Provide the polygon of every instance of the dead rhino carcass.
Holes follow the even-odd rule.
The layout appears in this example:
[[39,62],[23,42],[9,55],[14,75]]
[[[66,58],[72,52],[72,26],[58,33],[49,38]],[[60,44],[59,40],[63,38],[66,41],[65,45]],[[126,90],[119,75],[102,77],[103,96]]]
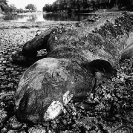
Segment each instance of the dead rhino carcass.
[[90,93],[93,87],[92,83],[93,77],[91,73],[92,72],[87,72],[88,70],[84,68],[79,64],[76,62],[69,59],[61,58],[62,59],[50,58],[45,58],[40,60],[35,63],[29,68],[25,72],[22,76],[20,80],[19,84],[15,97],[16,102],[14,103],[16,104],[17,116],[18,117],[20,121],[29,121],[35,123],[37,123],[53,119],[58,116],[63,109],[63,105],[66,105],[72,98],[81,97],[86,97],[86,95]]

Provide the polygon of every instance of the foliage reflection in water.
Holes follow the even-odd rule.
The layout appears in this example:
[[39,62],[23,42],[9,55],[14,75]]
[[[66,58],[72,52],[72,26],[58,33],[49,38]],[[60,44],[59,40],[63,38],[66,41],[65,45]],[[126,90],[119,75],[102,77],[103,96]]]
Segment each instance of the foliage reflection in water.
[[16,22],[30,22],[45,21],[80,21],[88,17],[88,16],[92,16],[89,14],[68,14],[64,13],[60,14],[49,14],[41,13],[42,12],[38,13],[25,14],[21,15],[7,15],[2,18],[6,21],[11,21],[9,20]]

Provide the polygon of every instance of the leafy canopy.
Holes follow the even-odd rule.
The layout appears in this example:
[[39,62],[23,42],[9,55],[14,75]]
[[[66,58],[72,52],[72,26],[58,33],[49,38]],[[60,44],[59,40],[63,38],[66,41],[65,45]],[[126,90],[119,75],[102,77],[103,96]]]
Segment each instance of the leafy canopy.
[[36,11],[37,9],[35,5],[33,4],[29,4],[24,8],[27,9],[28,9],[32,11]]

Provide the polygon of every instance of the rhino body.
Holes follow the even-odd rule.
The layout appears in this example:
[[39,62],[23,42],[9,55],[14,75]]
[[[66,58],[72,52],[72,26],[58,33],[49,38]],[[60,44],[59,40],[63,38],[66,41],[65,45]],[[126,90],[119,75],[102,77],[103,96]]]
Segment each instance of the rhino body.
[[[105,15],[102,19],[100,19],[91,25],[86,21],[79,23],[79,25],[74,24],[74,25],[69,24],[64,26],[65,25],[60,25],[49,30],[45,32],[34,38],[25,44],[22,50],[22,55],[26,57],[28,62],[28,58],[35,58],[38,50],[43,49],[47,49],[47,58],[38,61],[34,64],[25,72],[20,80],[18,88],[15,95],[16,103],[17,117],[22,121],[29,121],[35,123],[41,123],[48,120],[56,118],[60,113],[63,109],[63,105],[65,105],[72,99],[85,99],[91,92],[94,87],[95,75],[98,71],[104,75],[110,76],[115,73],[113,67],[120,57],[124,47],[126,44],[126,40],[128,37],[127,33],[129,34],[132,30],[132,22],[133,18],[127,15],[113,16]],[[53,116],[50,112],[57,109],[51,109],[54,103],[58,109]],[[128,29],[124,27],[124,24],[127,24]],[[106,21],[108,17],[112,22]],[[126,22],[122,21],[125,20]]]

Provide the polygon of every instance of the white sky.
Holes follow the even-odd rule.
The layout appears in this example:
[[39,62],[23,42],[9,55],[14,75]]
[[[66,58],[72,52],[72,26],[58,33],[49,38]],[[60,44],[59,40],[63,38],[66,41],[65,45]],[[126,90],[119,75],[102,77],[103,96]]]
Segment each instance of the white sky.
[[8,4],[13,4],[18,8],[23,8],[24,9],[27,4],[32,4],[36,5],[37,9],[38,10],[42,10],[43,6],[46,4],[51,4],[55,1],[57,0],[8,0]]

